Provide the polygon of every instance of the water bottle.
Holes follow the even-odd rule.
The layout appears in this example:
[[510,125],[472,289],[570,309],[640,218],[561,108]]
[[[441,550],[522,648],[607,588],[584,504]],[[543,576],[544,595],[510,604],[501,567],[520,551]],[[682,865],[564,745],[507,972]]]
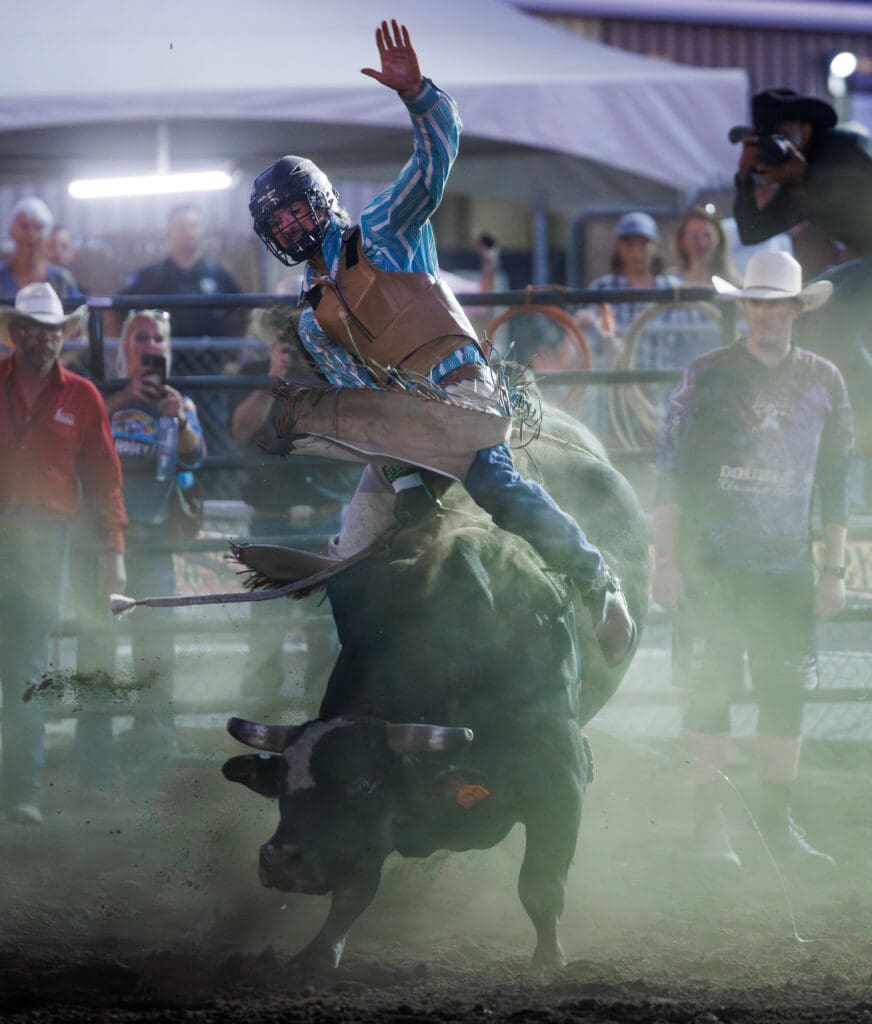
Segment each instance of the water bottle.
[[179,429],[178,420],[175,416],[163,415],[159,417],[155,444],[157,460],[156,471],[156,480],[161,481],[167,481],[172,479],[175,474]]

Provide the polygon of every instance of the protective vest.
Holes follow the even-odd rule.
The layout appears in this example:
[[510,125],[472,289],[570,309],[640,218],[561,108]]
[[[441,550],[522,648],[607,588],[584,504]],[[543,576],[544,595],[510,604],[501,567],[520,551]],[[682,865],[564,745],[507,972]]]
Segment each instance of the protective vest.
[[474,329],[450,289],[440,280],[425,272],[399,272],[377,269],[367,258],[360,245],[360,228],[355,226],[345,238],[335,281],[323,280],[308,291],[307,297],[320,327],[331,341],[356,355],[370,368],[399,368],[425,374],[459,347],[472,341],[477,343]]

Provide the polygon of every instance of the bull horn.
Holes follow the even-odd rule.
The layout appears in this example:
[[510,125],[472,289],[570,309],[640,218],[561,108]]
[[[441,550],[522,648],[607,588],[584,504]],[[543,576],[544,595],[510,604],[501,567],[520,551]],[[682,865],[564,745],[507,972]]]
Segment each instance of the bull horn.
[[396,724],[390,723],[386,725],[388,746],[396,754],[416,754],[432,752],[444,752],[454,750],[471,742],[474,735],[471,729],[463,727],[446,727],[433,725],[412,723]]
[[297,727],[284,725],[266,725],[235,717],[231,717],[227,724],[227,731],[236,739],[250,747],[275,753],[281,753],[289,746],[297,731]]

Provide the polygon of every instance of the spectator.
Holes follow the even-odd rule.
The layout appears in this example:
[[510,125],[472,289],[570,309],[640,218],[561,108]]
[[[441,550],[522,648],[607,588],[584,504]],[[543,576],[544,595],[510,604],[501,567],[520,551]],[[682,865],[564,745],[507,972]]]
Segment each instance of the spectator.
[[87,285],[82,283],[80,275],[75,272],[75,251],[72,234],[65,225],[55,224],[49,234],[47,246],[47,255],[50,262],[67,270],[79,283],[79,287],[88,295]]
[[53,225],[53,216],[44,201],[36,197],[28,197],[19,201],[13,209],[9,234],[14,243],[13,253],[8,259],[0,263],[0,297],[11,298],[21,289],[32,283],[48,283],[61,299],[83,297],[79,287],[69,270],[64,267],[51,262],[48,253],[48,238]]
[[[614,364],[624,368],[655,369],[670,368],[675,364],[676,350],[683,341],[683,334],[663,329],[671,322],[671,313],[665,313],[649,326],[633,351],[625,351],[625,339],[634,320],[651,307],[651,302],[622,301],[597,307],[586,307],[577,312],[576,317],[584,328],[596,327],[596,333],[589,336],[593,369],[609,369]],[[653,217],[641,211],[624,213],[614,228],[610,273],[597,278],[588,285],[593,290],[676,287],[681,283],[678,278],[664,272],[664,261],[660,251],[661,233]],[[625,431],[609,408],[619,396],[619,392],[600,387],[591,389],[584,418],[602,438],[614,431],[620,441]]]
[[[175,207],[169,215],[167,231],[168,255],[163,260],[134,272],[124,283],[119,292],[124,295],[155,295],[168,296],[184,294],[210,296],[241,293],[242,289],[235,277],[219,263],[205,257],[205,224],[202,212],[195,206],[187,203]],[[246,327],[246,313],[238,309],[193,307],[173,310],[173,328],[177,343],[180,338],[210,338],[242,335]],[[207,342],[177,346],[174,361],[177,375],[192,376],[224,373],[237,356],[235,351],[228,353]],[[228,419],[226,393],[222,391],[200,393],[199,404],[200,418],[210,450],[218,454],[227,450],[226,428]],[[117,315],[107,316],[107,331],[115,333],[118,323]]]
[[[660,443],[658,491],[654,523],[656,563],[652,595],[669,612],[675,612],[674,671],[689,689],[683,728],[692,753],[696,783],[696,847],[705,860],[733,868],[741,867],[723,816],[721,792],[727,764],[731,696],[741,685],[742,657],[747,652],[759,709],[757,729],[762,788],[759,824],[775,855],[788,860],[832,864],[832,858],[813,847],[790,815],[790,797],[799,762],[804,696],[818,684],[814,619],[828,620],[843,607],[847,472],[852,444],[850,412],[844,381],[834,365],[792,344],[792,323],[802,312],[824,305],[833,288],[827,281],[803,287],[800,264],[784,253],[759,253],[752,256],[741,292],[721,280],[718,287],[739,295],[750,332],[744,342],[709,353],[692,363],[674,394]],[[815,576],[810,537],[811,504],[815,487],[819,491],[824,544],[824,564]]]
[[[205,257],[205,224],[202,212],[195,206],[187,203],[175,207],[169,215],[167,227],[168,253],[163,260],[137,270],[126,279],[120,290],[121,295],[156,295],[167,296],[185,294],[210,296],[239,294],[243,289],[236,279],[223,265]],[[196,338],[240,335],[244,328],[244,320],[237,310],[210,308],[177,309],[172,313],[175,338]],[[182,364],[178,357],[176,361],[178,372],[186,374],[203,373],[202,366]]]
[[[171,502],[174,498],[177,471],[190,472],[200,465],[204,452],[203,439],[194,402],[166,383],[159,367],[148,365],[150,356],[164,359],[167,373],[172,361],[169,314],[159,310],[132,310],[124,322],[119,340],[117,374],[127,382],[123,388],[106,398],[112,437],[122,468],[124,497],[130,519],[127,535],[130,548],[127,561],[129,585],[138,593],[158,594],[175,592],[175,575],[171,551],[154,549],[166,541]],[[141,707],[136,716],[129,783],[140,789],[155,788],[166,761],[176,748],[171,710],[175,650],[171,611],[165,615],[166,631],[138,631],[132,622],[134,674],[141,691]],[[79,721],[76,743],[80,778],[84,786],[97,785],[114,774],[112,766],[99,760],[97,750],[105,757],[111,746],[110,721],[85,715]],[[173,417],[178,427],[175,463],[158,479],[159,418]],[[112,662],[114,651],[102,656],[103,664]],[[147,625],[154,626],[154,616]]]
[[678,265],[673,272],[684,284],[711,285],[713,274],[735,285],[741,283],[732,261],[730,248],[720,218],[702,206],[693,206],[682,217],[675,231],[675,247]]
[[[862,133],[838,127],[835,109],[817,98],[800,96],[792,90],[775,88],[756,94],[752,101],[753,128],[744,137],[735,182],[735,216],[743,243],[757,243],[807,221],[850,249],[855,258],[824,272],[835,288],[831,305],[799,326],[802,344],[834,361],[847,381],[857,422],[858,452],[867,460],[872,454],[872,365],[867,354],[872,344],[872,207],[868,201],[872,181],[872,141]],[[777,192],[763,207],[758,206],[754,186],[755,174],[777,187]],[[769,145],[773,133],[782,140],[779,145]]]
[[48,235],[47,252],[48,259],[54,264],[68,269],[72,274],[73,252],[73,245],[72,236],[68,228],[63,225],[55,224]]
[[[837,116],[832,106],[814,97],[804,97],[788,89],[769,89],[752,97],[753,128],[745,135],[735,181],[735,216],[743,243],[757,243],[807,220],[824,228],[831,237],[843,242],[861,257],[872,253],[872,217],[865,202],[872,176],[872,148],[868,137],[858,132],[836,128]],[[769,201],[760,206],[755,191],[755,175],[778,188]],[[773,134],[784,140],[774,147],[768,144]]]
[[[274,420],[283,407],[273,399],[270,385],[231,400],[231,436],[254,463],[248,471],[240,493],[253,510],[249,531],[251,538],[271,538],[271,543],[281,543],[293,534],[312,530],[314,543],[339,530],[343,505],[349,501],[360,476],[360,467],[337,464],[299,466],[288,460],[277,467],[274,458],[265,456],[260,446],[275,439]],[[284,641],[289,621],[289,603],[277,601],[251,605],[251,632],[241,693],[264,700],[276,700],[285,680]],[[240,371],[244,375],[280,378],[311,372],[297,333],[299,310],[292,307],[272,307],[258,317],[256,331],[270,340],[270,357],[244,364]],[[337,652],[335,630],[329,616],[306,616],[307,659],[303,683],[307,697],[315,697]]]
[[[667,287],[677,287],[680,283],[678,278],[663,271],[664,262],[660,252],[661,235],[655,220],[645,212],[635,211],[622,215],[614,229],[614,246],[611,261],[611,272],[592,281],[589,288],[598,290]],[[619,348],[626,331],[639,314],[650,307],[650,303],[634,302],[615,303],[613,311],[597,320],[592,310],[581,311],[579,318],[584,327],[596,323],[604,340]],[[664,355],[659,350],[658,339],[654,338],[645,346],[637,359],[637,365],[642,368],[659,368],[673,363],[662,361]]]
[[[711,287],[714,275],[734,285],[741,283],[732,261],[730,248],[719,217],[702,206],[693,206],[683,215],[676,228],[674,237],[677,265],[672,272],[683,284]],[[711,315],[700,308],[678,308],[670,312],[670,324],[681,330],[681,342],[676,344],[673,354],[673,367],[684,369],[694,358],[722,344],[716,309]]]
[[64,317],[61,301],[49,284],[37,282],[18,291],[14,308],[0,308],[0,332],[8,333],[14,350],[11,357],[0,361],[0,515],[0,565],[0,678],[3,694],[2,743],[2,777],[4,805],[11,820],[36,824],[41,821],[40,792],[44,758],[44,720],[41,699],[26,699],[26,690],[38,684],[47,666],[49,640],[59,616],[70,526],[80,513],[92,517],[101,546],[99,558],[99,588],[104,604],[110,592],[124,590],[124,513],[120,470],[103,404],[95,386],[57,365],[64,338],[82,321],[85,306]]

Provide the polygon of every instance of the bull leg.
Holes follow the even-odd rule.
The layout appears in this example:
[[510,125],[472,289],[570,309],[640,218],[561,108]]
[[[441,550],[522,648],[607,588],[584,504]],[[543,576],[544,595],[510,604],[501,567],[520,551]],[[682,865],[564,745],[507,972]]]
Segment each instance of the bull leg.
[[567,963],[557,935],[557,923],[563,911],[566,880],[577,842],[585,780],[581,739],[574,725],[566,724],[575,736],[562,734],[551,749],[537,748],[534,761],[528,762],[535,777],[535,799],[528,802],[525,816],[526,840],[525,854],[519,878],[518,890],[521,901],[535,928],[537,940],[531,963],[534,968],[561,968]]
[[348,933],[352,925],[371,903],[379,886],[380,871],[376,871],[372,875],[354,880],[351,884],[333,891],[329,913],[321,929],[308,945],[294,957],[292,964],[306,972],[337,968],[340,963]]

